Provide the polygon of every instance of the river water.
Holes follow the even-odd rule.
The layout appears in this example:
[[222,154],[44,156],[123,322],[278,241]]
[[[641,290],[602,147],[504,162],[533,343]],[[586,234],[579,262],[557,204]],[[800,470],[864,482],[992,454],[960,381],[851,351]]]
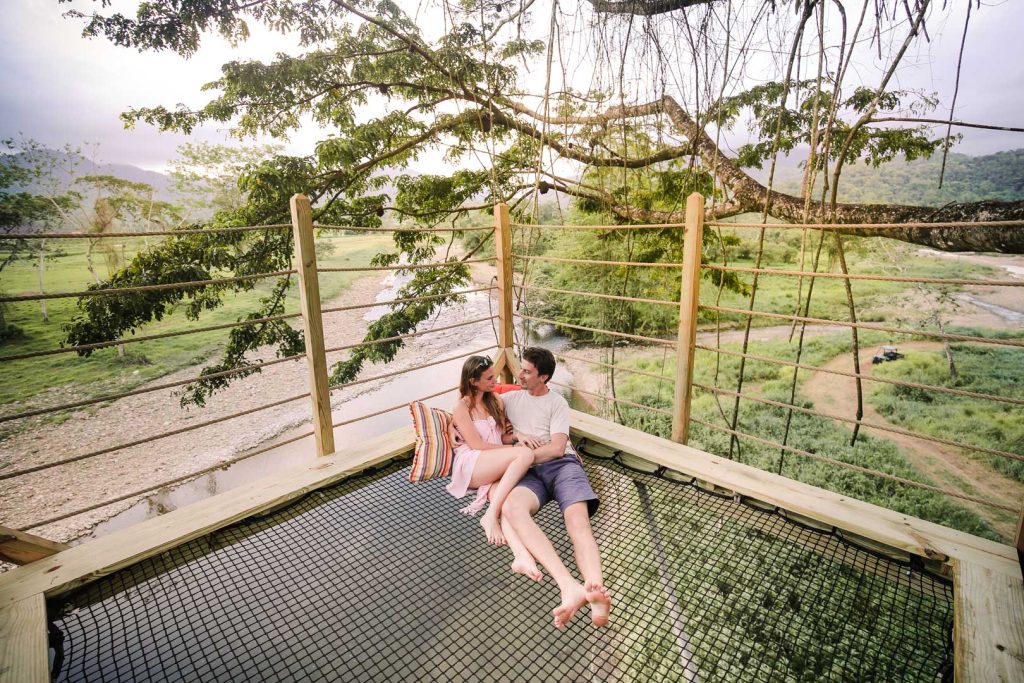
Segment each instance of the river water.
[[[496,343],[492,326],[482,324],[417,338],[406,344],[415,359],[405,365],[419,365],[441,357],[454,358],[446,363],[408,372],[374,383],[340,403],[336,398],[332,415],[334,423],[350,420],[400,404],[401,408],[335,428],[335,446],[340,450],[410,423],[408,402],[457,384],[464,357],[459,356]],[[131,507],[96,526],[86,540],[108,534],[197,501],[244,485],[264,477],[288,472],[316,463],[314,439],[310,436],[244,460],[173,487],[149,495]],[[457,320],[482,317],[493,312],[487,291],[466,295],[467,303],[435,314],[436,326],[451,324]],[[553,334],[551,328],[541,328],[534,333],[534,342],[557,351],[565,348],[568,340]],[[394,299],[398,290],[407,280],[390,275],[382,279],[376,301]],[[307,423],[284,430],[272,440],[251,449],[255,450],[309,431],[311,425]],[[451,410],[458,393],[453,390],[425,401],[432,406]],[[367,321],[377,320],[389,310],[386,306],[369,309],[365,317]],[[555,381],[571,385],[572,377],[562,365],[555,372]],[[385,366],[366,370],[363,374],[369,376],[401,369]]]

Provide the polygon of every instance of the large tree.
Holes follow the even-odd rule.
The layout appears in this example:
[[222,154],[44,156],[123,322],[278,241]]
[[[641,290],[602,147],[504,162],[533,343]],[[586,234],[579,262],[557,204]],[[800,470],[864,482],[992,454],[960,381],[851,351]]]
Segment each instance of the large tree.
[[[846,204],[836,201],[844,165],[926,155],[946,150],[954,137],[932,112],[937,100],[893,86],[893,76],[909,51],[952,6],[932,7],[929,0],[727,2],[723,0],[597,1],[579,7],[522,0],[464,0],[437,4],[423,27],[396,3],[359,0],[149,0],[135,16],[71,13],[86,20],[84,32],[126,46],[192,55],[209,32],[240,42],[248,37],[250,20],[296,36],[297,51],[268,62],[228,62],[207,89],[220,93],[201,109],[148,107],[124,113],[125,122],[187,132],[207,123],[230,124],[239,135],[285,136],[311,119],[328,133],[306,157],[282,156],[249,167],[239,180],[248,203],[215,215],[214,226],[286,222],[288,197],[302,191],[313,199],[317,221],[375,227],[386,210],[416,226],[436,225],[501,200],[526,217],[535,194],[552,189],[578,198],[581,207],[630,221],[681,222],[681,202],[643,202],[644,177],[687,172],[692,179],[710,176],[716,189],[708,212],[713,218],[755,211],[789,220],[816,220],[839,224],[987,221],[1024,218],[1024,202],[989,202],[933,207]],[[290,238],[280,231],[251,236],[181,237],[140,258],[104,286],[202,279],[224,270],[239,274],[286,269],[291,256]],[[188,296],[192,314],[217,304],[226,289],[253,286],[246,282],[183,292],[146,293],[144,305],[131,296],[93,297],[84,302],[87,314],[71,328],[70,342],[86,343],[126,333]],[[1019,227],[919,228],[908,226],[879,229],[847,228],[844,232],[890,237],[939,249],[1024,253],[1024,230]],[[280,343],[284,352],[302,344],[286,324],[269,322],[237,329],[217,372],[243,362],[244,351],[258,344]],[[821,197],[795,197],[771,190],[777,156],[797,148],[809,148],[805,188],[824,187]],[[405,332],[449,299],[440,298],[423,305],[399,307],[370,328],[370,339]],[[465,280],[465,268],[417,271],[402,295],[445,294]],[[397,234],[395,252],[380,256],[378,263],[431,259],[437,237],[425,232]],[[365,359],[389,359],[399,343],[360,349],[334,370],[337,380],[353,377]],[[453,171],[424,175],[407,171],[418,159],[442,153]],[[728,155],[722,135],[747,121],[752,141]],[[288,280],[284,278],[253,319],[279,314]],[[747,169],[768,165],[768,184],[757,182]],[[686,181],[670,185],[686,192]]]

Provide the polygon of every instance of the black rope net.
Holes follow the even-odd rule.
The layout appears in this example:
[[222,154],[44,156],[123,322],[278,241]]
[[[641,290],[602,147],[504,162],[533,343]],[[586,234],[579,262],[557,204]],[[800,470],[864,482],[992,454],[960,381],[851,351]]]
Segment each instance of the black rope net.
[[[477,521],[456,513],[461,504],[446,494],[443,481],[408,484],[406,462],[397,463],[312,494],[286,508],[231,526],[118,572],[49,604],[54,677],[58,681],[484,681],[533,680],[556,681],[930,681],[951,679],[952,587],[917,562],[893,559],[856,545],[838,532],[808,528],[779,514],[687,483],[630,469],[617,461],[588,459],[586,467],[603,503],[593,521],[614,603],[611,626],[597,630],[583,610],[564,632],[552,628],[550,611],[558,602],[558,590],[549,577],[539,585],[509,571],[510,551],[487,545]],[[571,550],[558,509],[551,503],[537,518],[573,571]]]

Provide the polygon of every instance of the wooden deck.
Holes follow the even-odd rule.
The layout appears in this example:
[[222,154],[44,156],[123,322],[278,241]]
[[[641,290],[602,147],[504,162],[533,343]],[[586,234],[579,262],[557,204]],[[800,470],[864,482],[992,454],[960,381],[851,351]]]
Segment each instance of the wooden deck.
[[[954,578],[956,676],[958,681],[1024,681],[1024,587],[1015,549],[801,483],[574,411],[573,435],[728,490],[853,533],[880,544],[950,564]],[[322,463],[285,476],[272,476],[144,522],[130,528],[47,557],[0,576],[0,683],[48,681],[44,598],[55,596],[247,517],[280,507],[311,491],[331,485],[366,468],[410,452],[414,443],[411,428],[403,428],[322,459]]]

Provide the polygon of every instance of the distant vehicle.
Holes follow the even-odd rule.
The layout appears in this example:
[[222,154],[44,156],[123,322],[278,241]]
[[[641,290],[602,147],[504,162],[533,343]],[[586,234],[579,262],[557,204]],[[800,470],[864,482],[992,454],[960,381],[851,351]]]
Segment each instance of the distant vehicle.
[[872,358],[872,364],[880,364],[886,362],[898,360],[904,358],[903,354],[899,353],[897,347],[893,346],[882,346]]

